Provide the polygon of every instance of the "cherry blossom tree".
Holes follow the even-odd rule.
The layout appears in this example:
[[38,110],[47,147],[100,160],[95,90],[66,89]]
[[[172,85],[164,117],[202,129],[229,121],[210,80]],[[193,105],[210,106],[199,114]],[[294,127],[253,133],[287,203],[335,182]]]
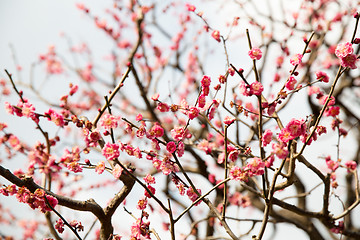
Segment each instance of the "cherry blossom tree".
[[[21,65],[15,60],[16,70],[12,71],[8,65],[1,78],[2,104],[12,119],[31,124],[32,137],[27,136],[22,127],[9,120],[0,122],[0,154],[1,198],[17,202],[8,207],[2,206],[0,222],[8,226],[22,224],[24,239],[185,239],[271,239],[285,229],[299,229],[310,239],[360,239],[360,229],[358,213],[360,200],[358,165],[360,155],[359,96],[359,48],[358,27],[360,2],[351,0],[257,1],[202,1],[185,3],[181,1],[114,1],[100,16],[84,3],[76,3],[77,10],[112,41],[112,50],[97,58],[86,42],[76,42],[74,36],[63,35],[69,45],[69,52],[61,52],[53,45],[39,55],[26,78],[20,78]],[[26,213],[18,214],[16,205],[26,205],[40,217],[24,224]],[[53,84],[60,79],[63,85],[60,89]],[[46,81],[36,81],[42,75]],[[12,235],[3,234],[2,239]]]

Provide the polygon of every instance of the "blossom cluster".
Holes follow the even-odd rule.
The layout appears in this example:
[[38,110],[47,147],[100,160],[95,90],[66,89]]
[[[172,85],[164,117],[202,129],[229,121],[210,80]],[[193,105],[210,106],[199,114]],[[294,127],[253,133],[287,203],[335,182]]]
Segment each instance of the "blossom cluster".
[[17,188],[17,186],[15,185],[8,185],[8,186],[0,188],[0,193],[5,196],[14,195],[15,195],[18,201],[23,203],[27,203],[32,209],[38,209],[42,212],[44,213],[48,211],[52,211],[50,207],[47,204],[45,199],[43,198],[46,198],[52,208],[53,208],[58,204],[58,200],[54,197],[50,195],[47,195],[44,190],[40,188],[36,189],[34,193],[32,193],[25,187]]
[[250,177],[262,175],[264,174],[265,164],[266,163],[260,159],[262,158],[254,157],[242,168],[238,166],[234,166],[230,169],[230,173],[229,175],[231,179],[239,181],[243,181],[247,182]]
[[344,42],[346,43],[342,43],[338,44],[335,50],[335,54],[340,60],[340,62],[341,66],[346,67],[348,67],[352,69],[356,69],[357,68],[356,63],[358,60],[357,56],[358,55],[354,54],[354,50],[352,44],[349,42]]

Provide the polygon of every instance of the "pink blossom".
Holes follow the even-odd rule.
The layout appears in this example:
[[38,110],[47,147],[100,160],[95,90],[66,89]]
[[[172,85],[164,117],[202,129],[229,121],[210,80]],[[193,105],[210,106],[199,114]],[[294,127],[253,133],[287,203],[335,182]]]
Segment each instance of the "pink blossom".
[[198,105],[201,109],[202,108],[205,106],[206,102],[205,95],[201,94],[199,97],[198,101]]
[[300,64],[302,60],[303,55],[301,54],[296,54],[290,59],[290,63],[294,66]]
[[345,165],[348,170],[348,172],[356,170],[357,164],[355,161],[349,160],[351,161],[347,161],[345,164]]
[[244,81],[240,81],[239,87],[240,91],[240,93],[244,95],[245,96],[251,96],[253,94],[252,90],[249,85],[247,85]]
[[51,108],[46,112],[45,111],[44,115],[47,116],[49,120],[53,122],[58,126],[63,127],[65,125],[64,116],[60,114],[59,114],[52,109]]
[[284,61],[284,57],[282,56],[280,56],[276,58],[276,64],[277,68],[281,68],[282,65]]
[[102,126],[107,130],[110,130],[112,128],[117,128],[118,126],[118,122],[120,119],[120,117],[117,117],[108,113],[106,113],[101,117],[100,124]]
[[1,131],[6,128],[9,126],[5,123],[1,123],[0,121],[0,131]]
[[[151,239],[150,236],[149,228],[150,222],[144,222],[142,218],[139,218],[131,227],[131,234],[130,239],[137,239],[135,240],[142,239]],[[142,238],[143,237],[145,238]]]
[[60,218],[56,221],[55,228],[59,233],[63,233],[64,229],[64,224],[63,222]]
[[354,51],[351,43],[349,42],[344,42],[346,43],[342,43],[338,44],[335,50],[335,55],[340,59],[352,54],[353,54]]
[[118,164],[117,164],[112,171],[113,176],[117,179],[119,179],[121,175],[123,170],[121,166]]
[[153,175],[148,174],[143,178],[146,183],[149,184],[155,184],[156,183],[155,178],[156,177],[151,176]]
[[251,88],[252,93],[258,96],[260,96],[263,90],[264,89],[262,84],[260,82],[256,81],[254,82],[250,85],[250,90]]
[[105,163],[104,161],[100,161],[95,168],[95,172],[99,174],[102,174],[104,172],[105,168]]
[[70,88],[69,95],[71,96],[75,94],[78,90],[78,85],[76,85],[70,84]]
[[139,114],[137,115],[135,120],[137,121],[141,121],[143,118],[142,114]]
[[314,94],[319,94],[320,92],[320,88],[317,86],[309,86],[307,89],[308,95],[310,96]]
[[176,143],[172,141],[171,141],[167,143],[166,148],[169,153],[174,153],[176,150]]
[[220,42],[220,32],[218,30],[214,30],[211,35],[216,41]]
[[120,155],[119,149],[119,145],[117,144],[112,144],[108,142],[103,148],[102,150],[102,154],[106,157],[107,160],[112,160],[119,157]]
[[286,143],[291,140],[294,139],[293,137],[287,128],[283,128],[282,130],[281,128],[281,131],[278,136],[278,138],[281,142]]
[[146,133],[145,123],[143,122],[141,122],[141,124],[137,130],[136,132],[136,136],[139,138],[142,138]]
[[230,125],[237,119],[235,117],[229,116],[225,116],[223,122],[225,123],[223,124]]
[[[153,195],[155,195],[156,189],[153,187],[149,185],[147,185],[147,187]],[[144,192],[144,195],[148,198],[152,198],[152,197],[148,192],[146,189]]]
[[179,143],[178,141],[177,152],[178,157],[182,157],[184,155],[185,145],[181,140]]
[[150,132],[149,132],[151,136],[157,138],[162,137],[164,133],[164,129],[157,123],[150,129]]
[[175,141],[179,141],[183,139],[185,134],[185,132],[183,128],[184,127],[176,127],[170,131],[172,137]]
[[325,135],[327,131],[325,126],[324,126],[318,125],[320,126],[317,126],[316,132],[317,132],[319,136],[325,133]]
[[265,163],[260,159],[262,158],[255,157],[247,164],[245,169],[250,171],[250,176],[255,175],[260,175],[264,174]]
[[354,54],[350,54],[342,58],[340,58],[340,62],[341,66],[346,67],[348,67],[352,69],[356,69],[357,68],[356,63],[358,60],[357,56]]
[[157,94],[155,94],[150,98],[154,101],[157,101],[159,98],[159,93],[155,93]]
[[157,109],[161,112],[168,112],[170,109],[170,107],[165,103],[160,102],[157,107]]
[[326,83],[329,82],[329,76],[325,73],[321,71],[318,71],[314,74],[316,74],[316,79]]
[[234,162],[238,159],[239,153],[239,151],[237,150],[233,150],[229,152],[228,159],[232,161],[233,162]]
[[188,11],[194,12],[196,9],[196,7],[195,6],[188,3],[185,4],[185,5]]
[[234,76],[235,72],[236,71],[232,68],[234,67],[229,67],[228,70],[228,74],[229,72],[230,76]]
[[336,162],[330,159],[330,157],[326,158],[326,164],[328,168],[332,171],[336,171],[336,170],[339,166],[340,165]]
[[147,204],[147,199],[146,198],[144,199],[140,199],[137,204],[136,208],[140,210],[144,210],[146,208]]
[[291,75],[285,85],[285,87],[289,90],[293,90],[295,88],[295,84],[297,83],[296,79],[292,76]]
[[[198,196],[192,187],[190,187],[186,192],[187,195],[191,201],[195,202],[198,198]],[[201,196],[201,189],[197,189],[197,190]],[[200,201],[195,204],[196,206],[200,204],[201,201]]]
[[191,120],[197,117],[198,117],[199,113],[199,109],[196,107],[191,107],[188,112],[188,116],[190,120],[191,118]]
[[83,172],[81,171],[83,170],[81,165],[77,162],[72,162],[67,165],[68,170],[69,170],[75,173],[79,172]]
[[273,133],[272,132],[270,129],[266,129],[262,137],[263,137],[262,140],[262,144],[264,148],[266,146],[271,142]]
[[277,157],[281,159],[285,159],[287,157],[288,153],[289,153],[286,145],[285,144],[281,144],[273,143],[272,146],[273,151],[272,151]]
[[324,115],[326,116],[330,116],[335,117],[338,115],[339,115],[340,111],[340,107],[338,106],[329,106],[325,111]]
[[233,166],[230,170],[230,171],[229,175],[230,179],[238,181],[243,181],[247,182],[249,177],[248,172],[243,170],[238,166]]
[[31,103],[27,102],[22,102],[17,105],[17,106],[21,108],[21,111],[22,115],[28,118],[32,118],[30,117],[34,116],[35,108]]
[[304,135],[306,130],[305,127],[304,120],[302,120],[292,119],[287,125],[286,127],[290,134],[293,138],[293,139],[301,135]]
[[253,47],[248,53],[248,54],[252,60],[260,60],[262,56],[262,52],[259,48],[255,47]]

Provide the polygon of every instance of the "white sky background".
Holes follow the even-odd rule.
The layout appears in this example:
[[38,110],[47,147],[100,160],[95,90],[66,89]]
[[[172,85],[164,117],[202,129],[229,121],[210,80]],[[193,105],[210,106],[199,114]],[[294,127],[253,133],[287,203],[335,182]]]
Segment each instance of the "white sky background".
[[[11,52],[9,46],[10,42],[14,48],[18,63],[23,69],[20,77],[25,80],[28,76],[30,68],[30,64],[38,60],[39,53],[45,53],[49,45],[56,44],[58,52],[67,52],[67,47],[66,40],[60,37],[60,33],[63,32],[74,39],[74,43],[84,41],[88,43],[93,52],[94,56],[98,57],[101,61],[94,61],[101,63],[104,53],[108,53],[111,48],[111,43],[106,36],[97,29],[92,21],[75,7],[75,1],[69,0],[56,1],[38,0],[29,1],[25,0],[14,0],[12,1],[0,0],[0,28],[1,32],[0,41],[0,77],[7,79],[6,75],[3,69],[7,69],[10,72],[14,72],[15,68]],[[8,116],[3,109],[3,99],[0,98],[0,122],[5,122],[10,121],[17,124],[16,130],[14,127],[14,132],[21,132],[29,137],[29,139],[34,138],[33,123],[19,118]],[[276,239],[286,239],[291,235],[292,240],[305,239],[306,237],[303,232],[295,228],[281,227],[276,235]],[[92,12],[103,12],[106,6],[111,6],[112,2],[108,0],[102,1],[90,0],[92,1],[84,1]],[[214,78],[223,70],[223,61],[219,65],[216,61],[209,64],[209,69],[213,70]],[[236,46],[229,47],[229,51],[239,51],[239,56],[242,55],[246,59],[247,45],[245,47],[235,48]],[[328,143],[325,142],[323,147],[312,147],[313,156],[318,156],[314,149],[321,149],[324,147],[333,146],[334,142],[330,140]],[[11,199],[0,196],[0,202],[12,207]],[[220,17],[215,21],[209,21],[215,28],[221,28],[221,19]],[[28,207],[17,202],[13,205],[26,211]],[[343,152],[350,151],[351,144],[343,144]],[[5,227],[0,225],[0,233],[5,233],[10,230]],[[270,237],[271,226],[269,226],[265,235]],[[233,56],[234,61],[243,62],[243,60]],[[29,210],[29,216],[34,215],[34,211]],[[284,117],[290,119],[295,115],[289,115]],[[222,47],[219,47],[221,50],[215,54],[222,54]],[[299,109],[296,109],[293,114],[300,113]],[[123,211],[118,208],[122,215],[126,215]],[[345,140],[351,142],[350,137]],[[205,9],[208,11],[217,12],[209,9]],[[212,64],[218,67],[212,68]],[[14,99],[15,104],[18,99]],[[166,239],[165,234],[162,239]],[[248,213],[244,210],[244,214]],[[301,103],[301,96],[299,99]],[[6,166],[13,166],[12,164]]]

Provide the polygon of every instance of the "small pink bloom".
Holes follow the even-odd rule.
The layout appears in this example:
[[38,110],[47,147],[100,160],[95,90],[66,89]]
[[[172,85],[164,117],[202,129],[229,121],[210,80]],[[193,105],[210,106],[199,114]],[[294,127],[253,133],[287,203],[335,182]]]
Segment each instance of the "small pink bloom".
[[235,117],[229,116],[225,116],[223,122],[225,123],[223,124],[230,125],[236,120]]
[[[198,196],[192,187],[190,187],[187,191],[186,193],[190,200],[194,202],[198,199]],[[197,189],[197,190],[201,196],[201,189]],[[201,201],[200,201],[194,205],[196,205],[196,206],[200,204]]]
[[104,172],[105,168],[105,163],[104,161],[100,161],[95,168],[95,172],[99,174],[102,174]]
[[83,170],[81,165],[77,162],[72,162],[67,165],[68,170],[69,170],[75,173],[79,172],[83,172],[81,171]]
[[245,96],[251,96],[253,94],[252,91],[252,90],[249,85],[245,85],[247,84],[243,81],[240,81],[239,87],[240,91],[240,93],[244,95]]
[[209,87],[211,83],[211,78],[205,75],[204,75],[201,81],[201,86],[204,87]]
[[251,88],[252,93],[258,96],[260,96],[263,90],[264,89],[262,84],[260,82],[256,81],[254,82],[250,85],[250,90]]
[[248,173],[240,168],[239,166],[235,166],[230,169],[229,177],[233,180],[239,181],[243,181],[247,182],[249,177]]
[[157,93],[158,94],[154,94],[151,98],[153,101],[157,101],[159,98],[159,94]]
[[305,127],[304,120],[301,120],[293,119],[287,124],[286,128],[287,130],[290,134],[293,139],[301,135],[304,135],[306,130]]
[[176,150],[176,143],[172,141],[171,141],[167,143],[166,148],[169,153],[174,153]]
[[[149,185],[147,187],[153,195],[155,195],[156,189],[153,187]],[[145,196],[149,198],[153,198],[152,197],[148,192],[149,191],[145,190],[144,193]]]
[[234,76],[235,72],[236,71],[232,68],[234,67],[230,67],[229,66],[228,71],[230,75],[230,76]]
[[143,118],[142,114],[138,114],[136,117],[136,121],[141,121]]
[[262,142],[263,147],[267,146],[270,142],[271,142],[273,133],[272,132],[270,129],[266,129],[263,135]]
[[253,47],[248,53],[248,54],[252,60],[260,60],[262,56],[262,52],[259,48],[255,47]]
[[117,179],[119,179],[121,175],[123,170],[121,166],[118,164],[117,164],[112,171],[113,176]]
[[177,153],[178,157],[182,157],[184,154],[185,146],[183,142],[182,141],[178,142],[177,151]]
[[354,54],[350,54],[344,57],[340,58],[340,62],[341,66],[346,67],[348,67],[352,69],[356,69],[357,68],[356,63],[358,60],[357,56]]
[[145,198],[146,199],[141,199],[139,200],[137,205],[136,208],[140,210],[144,210],[146,208],[147,204],[147,199]]
[[326,83],[329,82],[329,78],[327,74],[321,71],[318,71],[314,74],[316,74],[316,79]]
[[338,115],[339,115],[340,111],[340,107],[338,106],[329,106],[325,111],[324,115],[326,116],[330,116],[335,117]]
[[349,42],[345,42],[347,43],[342,43],[338,44],[335,50],[335,54],[339,59],[340,57],[340,59],[345,57],[351,54],[353,54],[354,51],[351,43]]
[[60,219],[59,219],[56,221],[55,228],[59,233],[63,233],[64,229],[64,224],[62,220]]
[[281,142],[286,143],[291,140],[294,139],[293,137],[287,128],[283,128],[280,133],[279,132],[278,138]]
[[63,127],[65,125],[64,116],[56,112],[52,109],[51,108],[46,112],[43,114],[48,117],[49,120],[53,122],[58,126]]
[[172,138],[176,141],[179,141],[183,139],[185,134],[185,132],[183,128],[184,127],[176,127],[170,131],[171,133]]
[[340,165],[336,162],[330,159],[326,159],[326,164],[328,168],[332,171],[336,171],[336,170],[339,166]]
[[290,59],[290,63],[294,66],[300,64],[302,60],[303,55],[301,54],[296,54]]
[[107,160],[112,160],[119,157],[120,155],[119,149],[119,145],[117,144],[112,144],[108,142],[103,148],[102,150],[102,154],[106,157]]
[[212,36],[216,41],[220,42],[220,32],[218,30],[214,30],[211,35],[212,35]]
[[146,183],[149,184],[155,184],[156,183],[155,179],[156,178],[148,174],[147,176],[143,178]]
[[356,170],[357,166],[357,163],[355,161],[349,160],[351,161],[347,161],[345,164],[345,165],[348,170],[348,171],[352,171]]
[[191,120],[197,117],[198,117],[199,113],[199,109],[196,107],[191,107],[188,112],[188,116],[190,120],[191,118]]
[[188,11],[194,12],[196,9],[196,7],[195,6],[188,3],[185,4],[185,5]]
[[9,126],[5,123],[1,123],[0,121],[0,131],[1,131],[6,128]]
[[295,84],[297,83],[296,79],[292,76],[291,75],[285,85],[285,87],[289,90],[293,90],[295,88]]
[[205,95],[201,94],[199,97],[198,101],[198,105],[201,109],[202,108],[205,106],[206,102]]
[[281,159],[285,159],[287,157],[288,153],[289,153],[286,145],[285,144],[281,144],[273,143],[272,146],[273,151],[272,151],[277,157]]
[[168,112],[170,109],[170,107],[165,103],[160,102],[157,107],[157,109],[161,112]]
[[265,163],[260,159],[262,158],[255,157],[246,165],[246,169],[249,170],[251,175],[260,175],[264,174]]
[[150,135],[157,138],[162,137],[164,133],[164,129],[157,123],[150,129]]
[[100,121],[100,125],[104,127],[104,129],[109,130],[112,128],[117,128],[118,126],[118,122],[120,118],[121,117],[117,117],[108,113],[107,113],[102,116]]
[[78,85],[72,85],[71,83],[70,87],[70,91],[69,92],[70,96],[74,95],[78,90]]
[[229,159],[233,162],[235,162],[237,159],[239,155],[239,151],[237,150],[231,150],[233,151],[229,151],[228,159]]

